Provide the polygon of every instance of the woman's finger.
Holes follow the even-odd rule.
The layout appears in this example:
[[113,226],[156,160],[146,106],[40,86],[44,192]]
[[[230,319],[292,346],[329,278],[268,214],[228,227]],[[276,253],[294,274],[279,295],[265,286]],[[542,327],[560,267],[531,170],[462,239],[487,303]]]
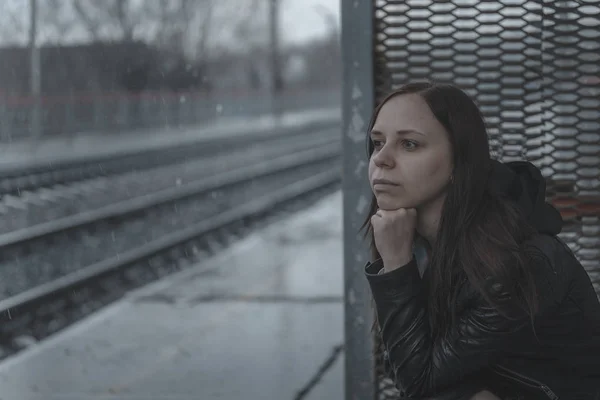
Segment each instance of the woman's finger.
[[473,396],[470,400],[501,400],[501,399],[490,392],[485,390],[480,392],[479,392]]

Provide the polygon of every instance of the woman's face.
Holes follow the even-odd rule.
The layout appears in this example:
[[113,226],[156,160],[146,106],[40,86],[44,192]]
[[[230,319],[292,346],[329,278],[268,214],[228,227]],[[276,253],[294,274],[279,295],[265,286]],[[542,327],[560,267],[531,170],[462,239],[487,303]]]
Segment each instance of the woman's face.
[[392,210],[400,208],[421,208],[443,197],[452,173],[452,151],[447,132],[434,116],[424,99],[419,94],[406,94],[393,97],[384,104],[377,117],[370,135],[374,148],[369,164],[369,181],[378,203],[379,209]]

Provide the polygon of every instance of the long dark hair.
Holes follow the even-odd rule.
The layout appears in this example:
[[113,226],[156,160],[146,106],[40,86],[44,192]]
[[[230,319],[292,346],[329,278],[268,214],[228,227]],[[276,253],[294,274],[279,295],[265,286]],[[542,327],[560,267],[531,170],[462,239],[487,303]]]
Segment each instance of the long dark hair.
[[[452,146],[454,170],[452,183],[448,188],[435,243],[431,249],[430,261],[424,276],[428,293],[428,315],[434,336],[443,335],[454,322],[461,305],[457,300],[460,291],[467,282],[492,306],[496,306],[501,312],[507,304],[501,302],[500,294],[517,302],[509,302],[527,312],[532,319],[537,307],[537,297],[532,275],[525,262],[522,250],[522,243],[535,232],[513,202],[499,191],[494,190],[488,183],[493,163],[490,153],[486,126],[479,109],[466,93],[452,85],[427,82],[417,82],[407,84],[389,94],[378,106],[373,113],[369,127],[370,132],[381,108],[388,100],[396,96],[413,93],[419,94],[429,106],[434,116],[446,129]],[[377,210],[377,201],[373,194],[368,215],[361,229],[366,229],[365,234],[370,237],[371,257],[373,261],[380,257],[375,246],[370,218]],[[373,144],[367,136],[369,158],[373,152]]]

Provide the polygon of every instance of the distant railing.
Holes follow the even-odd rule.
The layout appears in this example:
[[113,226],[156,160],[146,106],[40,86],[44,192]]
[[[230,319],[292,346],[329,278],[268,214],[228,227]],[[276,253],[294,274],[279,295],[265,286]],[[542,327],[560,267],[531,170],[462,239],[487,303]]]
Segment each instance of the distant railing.
[[[55,96],[45,96],[40,99],[41,109],[41,137],[82,132],[116,132],[165,126],[172,127],[191,125],[226,117],[249,117],[281,112],[337,106],[341,103],[339,88],[335,87],[287,90],[275,97],[266,91],[214,92],[149,92],[134,94],[128,92],[110,93],[90,93]],[[0,138],[4,141],[32,137],[30,123],[34,102],[33,98],[24,96],[0,96]]]

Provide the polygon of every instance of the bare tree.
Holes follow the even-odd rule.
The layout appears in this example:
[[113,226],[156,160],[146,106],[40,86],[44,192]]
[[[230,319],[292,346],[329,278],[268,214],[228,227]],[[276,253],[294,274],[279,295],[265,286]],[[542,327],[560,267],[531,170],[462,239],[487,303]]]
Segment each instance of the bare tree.
[[147,15],[147,11],[151,6],[153,2],[134,2],[130,0],[105,0],[101,1],[93,0],[72,0],[73,9],[90,36],[95,40],[102,40],[111,33],[116,34],[114,39],[121,40],[132,40],[139,26]]
[[97,17],[93,16],[89,7],[89,3],[76,0],[72,1],[73,8],[78,17],[90,36],[95,40],[98,40],[100,37],[100,30],[102,22]]
[[63,0],[46,0],[39,3],[39,23],[40,37],[43,42],[48,42],[61,43],[75,30],[78,25],[77,19],[72,10],[71,5]]
[[268,46],[269,42],[268,9],[268,1],[262,0],[248,0],[242,4],[236,4],[237,10],[232,15],[236,16],[228,28],[233,30],[234,34],[234,38],[239,47],[252,51],[257,48]]
[[[62,43],[72,33],[76,31],[78,27],[85,26],[77,15],[73,10],[73,4],[79,4],[78,2],[70,3],[65,0],[43,0],[38,3],[37,21],[38,27],[38,41],[40,45],[50,42],[53,43]],[[22,44],[26,44],[31,22],[29,18],[29,2],[26,0],[7,2],[2,5],[0,15],[0,39],[3,43]]]
[[[69,39],[101,41],[109,40],[124,41],[138,39],[143,40],[181,54],[185,52],[191,59],[202,60],[216,56],[221,51],[253,51],[258,48],[266,50],[269,45],[268,9],[269,0],[79,0],[43,0],[39,2],[38,19],[40,44],[48,43],[61,44]],[[0,41],[4,43],[26,44],[29,27],[27,0],[7,2],[0,14]],[[226,46],[220,45],[226,42]]]
[[214,24],[216,1],[214,0],[206,0],[206,4],[199,17],[197,28],[199,37],[195,44],[194,54],[195,58],[205,59],[209,57],[208,50],[209,40],[214,34],[213,29],[219,24]]
[[28,11],[28,4],[22,1],[20,2],[12,2],[2,5],[2,11],[0,14],[0,37],[3,42],[13,44],[20,43],[24,43],[26,40],[29,28]]
[[213,15],[213,11],[216,0],[161,0],[155,3],[155,8],[153,14],[153,19],[156,26],[154,38],[154,42],[163,47],[170,47],[177,51],[186,52],[194,48],[196,43],[203,40],[208,36]]
[[126,41],[138,38],[148,40],[161,47],[167,47],[177,52],[191,52],[195,55],[204,49],[212,28],[214,15],[213,11],[219,0],[162,0],[144,1],[122,0],[72,0],[72,5],[75,13],[89,35],[93,40],[103,40],[110,36],[111,30],[113,39]]

